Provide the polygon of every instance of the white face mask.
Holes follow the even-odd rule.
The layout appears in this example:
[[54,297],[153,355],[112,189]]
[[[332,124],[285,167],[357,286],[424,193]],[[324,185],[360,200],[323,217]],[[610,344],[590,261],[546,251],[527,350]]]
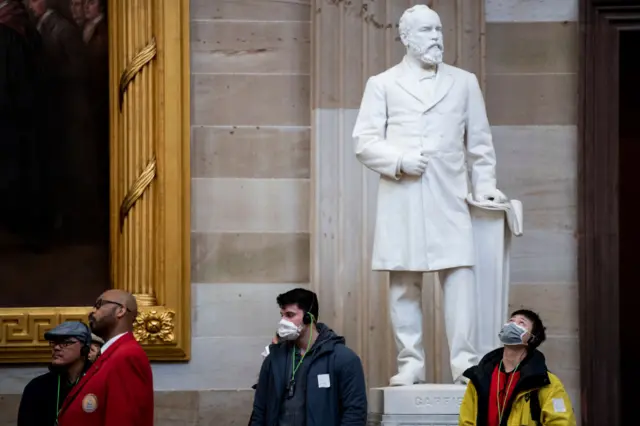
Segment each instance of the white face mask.
[[290,341],[295,340],[299,337],[302,331],[303,327],[302,326],[297,326],[292,322],[284,318],[282,318],[279,323],[277,334],[281,339]]

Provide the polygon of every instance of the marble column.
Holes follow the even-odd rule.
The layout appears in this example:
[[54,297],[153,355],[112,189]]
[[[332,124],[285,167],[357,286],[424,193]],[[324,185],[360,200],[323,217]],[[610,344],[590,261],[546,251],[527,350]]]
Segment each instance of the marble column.
[[[312,283],[319,296],[321,311],[320,318],[346,337],[347,344],[359,353],[364,363],[369,386],[386,385],[395,367],[395,347],[390,332],[387,304],[388,274],[370,271],[378,176],[363,167],[355,158],[351,135],[366,80],[400,61],[404,53],[397,31],[398,20],[405,9],[421,2],[413,0],[313,0],[312,48],[313,54],[312,77],[312,204],[311,221]],[[435,0],[426,2],[440,14],[445,31],[445,61],[477,74],[482,85],[484,81],[484,2],[475,0]],[[425,277],[424,306],[428,380],[437,382],[450,380],[447,349],[441,310],[441,291],[432,275]]]

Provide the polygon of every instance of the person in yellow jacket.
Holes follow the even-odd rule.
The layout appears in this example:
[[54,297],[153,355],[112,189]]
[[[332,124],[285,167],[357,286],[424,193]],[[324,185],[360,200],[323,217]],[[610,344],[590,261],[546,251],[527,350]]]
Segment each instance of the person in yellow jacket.
[[574,411],[569,397],[558,377],[548,371],[544,355],[536,348],[546,340],[545,328],[539,316],[532,311],[523,309],[514,312],[509,320],[501,329],[499,337],[504,346],[489,353],[477,365],[466,370],[464,375],[469,381],[461,406],[459,420],[459,426],[576,426],[576,421]]

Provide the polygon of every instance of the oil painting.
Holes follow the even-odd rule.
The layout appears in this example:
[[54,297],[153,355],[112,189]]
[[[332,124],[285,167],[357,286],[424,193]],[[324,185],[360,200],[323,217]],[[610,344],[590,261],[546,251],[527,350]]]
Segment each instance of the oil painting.
[[101,292],[110,287],[109,240],[109,84],[107,0],[0,0],[0,132],[0,307],[89,306]]

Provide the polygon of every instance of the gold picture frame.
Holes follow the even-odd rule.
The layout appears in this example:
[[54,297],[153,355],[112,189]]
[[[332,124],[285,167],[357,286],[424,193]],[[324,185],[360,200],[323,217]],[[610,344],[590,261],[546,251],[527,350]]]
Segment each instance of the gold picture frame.
[[[152,361],[187,361],[190,357],[191,321],[190,300],[190,137],[189,0],[108,0],[110,91],[110,226],[111,287],[129,291],[136,296],[140,311],[134,327],[134,333]],[[66,320],[86,320],[91,307],[26,307],[22,308],[0,308],[0,363],[41,363],[50,360],[50,349],[43,336],[46,331]]]

